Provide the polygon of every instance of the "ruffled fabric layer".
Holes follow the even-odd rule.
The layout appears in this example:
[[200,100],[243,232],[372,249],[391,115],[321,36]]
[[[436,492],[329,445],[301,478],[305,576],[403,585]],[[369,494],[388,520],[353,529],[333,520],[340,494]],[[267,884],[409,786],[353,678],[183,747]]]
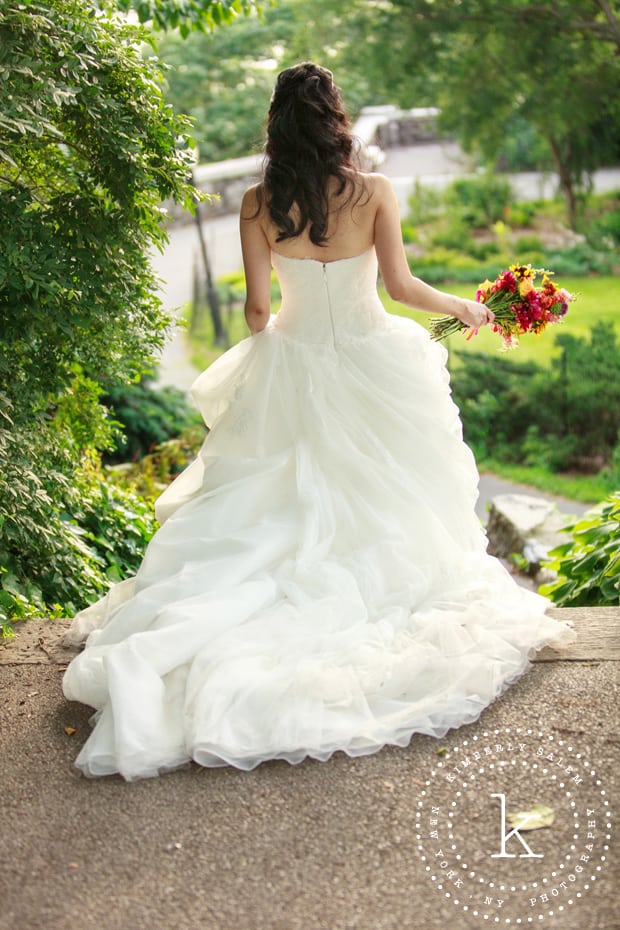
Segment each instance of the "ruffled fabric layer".
[[444,353],[416,323],[387,315],[382,326],[335,349],[314,347],[280,332],[276,323],[230,350],[198,379],[192,392],[211,430],[197,459],[163,494],[156,509],[163,525],[150,543],[140,571],[76,618],[70,635],[75,642],[87,638],[87,648],[72,661],[62,681],[66,697],[95,707],[94,729],[76,762],[89,777],[119,772],[127,779],[151,776],[193,760],[205,766],[231,765],[246,771],[269,759],[326,759],[338,749],[352,756],[375,752],[386,744],[406,745],[415,732],[441,737],[451,728],[476,720],[485,707],[525,671],[534,652],[546,642],[571,642],[575,632],[545,615],[547,601],[516,586],[499,562],[486,554],[486,539],[474,512],[478,476],[471,452],[462,441],[458,412],[450,396]]
[[486,554],[486,537],[475,514],[478,474],[450,393],[445,351],[415,322],[386,314],[375,293],[376,261],[372,252],[331,265],[275,258],[283,289],[284,307],[263,332],[232,348],[196,380],[192,393],[210,431],[197,459],[160,497],[155,508],[162,526],[152,540],[138,573],[75,618],[68,638],[87,645],[67,669],[62,683],[66,697],[95,707],[94,728],[76,763],[88,777],[118,773],[128,780],[151,776],[194,760],[204,766],[231,765],[247,771],[272,758],[297,763],[308,757],[323,761],[339,750],[353,756],[373,753],[386,744],[406,746],[414,732],[442,737],[448,730],[476,720],[484,709],[526,670],[535,651],[547,643],[558,645],[575,640],[573,629],[546,616],[547,600],[517,586],[498,561]]

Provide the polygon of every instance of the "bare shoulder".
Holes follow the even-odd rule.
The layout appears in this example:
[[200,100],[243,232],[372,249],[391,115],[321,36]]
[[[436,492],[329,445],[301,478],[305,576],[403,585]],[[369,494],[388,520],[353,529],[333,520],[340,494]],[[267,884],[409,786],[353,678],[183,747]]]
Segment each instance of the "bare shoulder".
[[364,175],[364,180],[370,193],[374,196],[382,199],[388,196],[394,196],[394,190],[390,179],[386,176],[377,172],[371,172]]
[[261,211],[263,204],[263,187],[260,182],[249,187],[243,194],[241,206],[241,217],[247,220],[256,219]]

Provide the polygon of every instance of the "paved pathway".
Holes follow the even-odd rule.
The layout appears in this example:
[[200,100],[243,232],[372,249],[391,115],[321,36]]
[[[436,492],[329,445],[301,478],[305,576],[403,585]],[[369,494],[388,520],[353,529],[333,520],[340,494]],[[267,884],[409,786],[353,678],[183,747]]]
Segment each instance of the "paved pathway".
[[569,515],[580,515],[586,512],[591,505],[586,504],[544,492],[530,486],[509,481],[488,473],[484,473],[480,475],[479,492],[479,497],[476,507],[476,512],[486,523],[486,518],[490,501],[496,496],[503,494],[524,494],[546,500],[555,503],[560,511]]
[[[72,762],[89,731],[89,708],[63,701],[59,681],[68,655],[57,647],[59,621],[29,621],[13,645],[0,647],[1,722],[0,733],[0,930],[426,930],[479,930],[488,926],[540,927],[539,913],[555,911],[543,921],[547,930],[618,930],[617,888],[620,880],[618,846],[604,802],[618,804],[620,745],[617,703],[620,609],[596,617],[592,611],[577,625],[584,648],[573,658],[556,653],[535,665],[475,722],[440,739],[415,735],[407,748],[388,747],[375,755],[352,760],[340,752],[328,762],[268,763],[247,774],[231,768],[203,770],[193,765],[157,779],[128,784],[116,777],[87,781],[75,769]],[[500,829],[497,791],[506,793],[508,809],[523,810],[542,802],[556,810],[553,826],[522,835],[539,859],[496,859]],[[477,781],[462,782],[456,771],[476,749],[487,762],[475,770]],[[602,633],[598,647],[588,648],[588,631],[597,624]],[[563,771],[570,763],[584,784],[575,786]],[[574,873],[582,856],[590,857],[585,874]],[[541,751],[554,753],[554,762],[541,763]],[[431,836],[437,818],[439,843]],[[463,892],[453,882],[466,881]]]

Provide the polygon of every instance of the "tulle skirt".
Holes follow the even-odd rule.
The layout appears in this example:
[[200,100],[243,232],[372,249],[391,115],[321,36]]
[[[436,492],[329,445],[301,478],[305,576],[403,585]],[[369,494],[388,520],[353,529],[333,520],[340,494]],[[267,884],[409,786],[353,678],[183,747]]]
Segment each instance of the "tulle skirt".
[[248,771],[266,760],[326,760],[338,749],[352,756],[373,753],[388,743],[405,747],[415,732],[441,737],[450,729],[476,720],[484,709],[526,670],[534,653],[546,643],[563,644],[575,639],[572,628],[545,615],[548,601],[516,585],[500,563],[486,553],[486,537],[474,511],[478,477],[449,388],[445,351],[415,322],[386,314],[384,323],[371,332],[330,347],[293,339],[274,324],[228,351],[196,380],[192,392],[210,430],[199,456],[156,502],[162,525],[150,543],[139,572],[75,618],[70,637],[87,645],[68,667],[62,683],[66,697],[95,707],[94,729],[75,763],[90,777],[120,772],[127,780],[155,775],[193,760],[204,766],[230,765]]

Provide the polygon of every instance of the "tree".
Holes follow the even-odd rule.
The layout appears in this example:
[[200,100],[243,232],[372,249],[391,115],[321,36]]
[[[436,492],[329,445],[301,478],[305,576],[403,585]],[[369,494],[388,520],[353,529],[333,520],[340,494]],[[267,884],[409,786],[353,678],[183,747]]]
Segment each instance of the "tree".
[[244,156],[259,149],[263,140],[263,129],[274,81],[274,72],[292,36],[295,26],[292,5],[283,4],[266,10],[263,17],[254,15],[239,19],[228,28],[209,34],[194,33],[184,40],[177,34],[166,35],[159,41],[159,54],[172,68],[167,74],[166,98],[178,112],[188,113],[194,121],[194,136],[198,145],[201,161],[213,161]]
[[[579,194],[596,168],[617,156],[620,150],[620,108],[617,90],[620,85],[620,61],[596,0],[558,0],[534,5],[522,0],[498,3],[493,0],[471,0],[467,4],[445,3],[449,15],[439,23],[435,14],[429,14],[432,22],[441,27],[440,56],[444,56],[443,79],[437,101],[443,112],[444,125],[457,133],[466,149],[477,149],[491,162],[503,147],[507,124],[520,118],[533,126],[548,145],[566,203],[568,222],[574,229],[578,221]],[[421,0],[393,0],[404,11],[421,10]]]
[[145,32],[98,15],[85,0],[54,0],[50,3],[8,4],[0,15],[0,64],[4,93],[0,163],[0,216],[3,241],[0,262],[0,378],[19,424],[48,409],[50,399],[71,384],[78,366],[102,379],[132,378],[143,369],[160,342],[168,318],[162,313],[145,252],[153,244],[161,246],[166,236],[159,202],[170,196],[190,204],[188,127],[163,101],[160,70],[154,59],[145,62],[139,51]]
[[148,23],[162,30],[178,29],[185,39],[194,29],[207,32],[225,23],[230,23],[241,14],[247,14],[255,10],[260,10],[261,6],[258,0],[115,0],[101,0],[101,6],[116,8],[124,12],[135,11],[141,23]]
[[96,450],[107,447],[114,427],[98,400],[105,385],[133,380],[150,365],[153,352],[161,345],[168,318],[162,311],[147,253],[166,239],[161,202],[169,196],[189,206],[193,199],[187,173],[192,160],[187,121],[176,116],[163,98],[161,68],[155,58],[144,59],[141,49],[149,34],[142,28],[129,25],[109,8],[101,11],[90,0],[42,0],[25,4],[5,0],[0,7],[0,77],[4,100],[0,122],[0,619],[62,601],[64,610],[78,607],[100,590],[104,577],[74,518],[93,498],[91,475],[97,460]]
[[296,36],[293,48],[299,57],[315,57],[332,62],[338,76],[347,75],[347,85],[368,93],[364,103],[389,102],[405,107],[433,104],[441,107],[443,127],[457,135],[465,148],[476,151],[493,164],[506,146],[507,136],[532,126],[535,139],[542,138],[559,177],[571,227],[577,224],[580,190],[587,188],[589,176],[598,166],[615,161],[620,153],[620,57],[617,53],[620,34],[620,21],[616,6],[605,0],[459,0],[382,0],[381,4],[353,0],[344,7],[329,0],[293,0],[297,16],[308,19],[310,27]]
[[171,36],[162,43],[162,53],[177,68],[169,75],[169,100],[195,117],[203,157],[214,159],[243,155],[258,145],[274,70],[304,59],[316,59],[334,69],[352,116],[367,104],[394,103],[406,108],[436,104],[441,108],[443,128],[458,136],[463,146],[493,166],[510,154],[520,163],[556,167],[571,226],[577,226],[581,197],[595,168],[616,161],[620,153],[620,55],[620,22],[616,6],[605,0],[440,0],[349,0],[345,5],[334,0],[287,0],[265,14],[265,21],[240,22],[212,38],[195,36],[186,48]]

